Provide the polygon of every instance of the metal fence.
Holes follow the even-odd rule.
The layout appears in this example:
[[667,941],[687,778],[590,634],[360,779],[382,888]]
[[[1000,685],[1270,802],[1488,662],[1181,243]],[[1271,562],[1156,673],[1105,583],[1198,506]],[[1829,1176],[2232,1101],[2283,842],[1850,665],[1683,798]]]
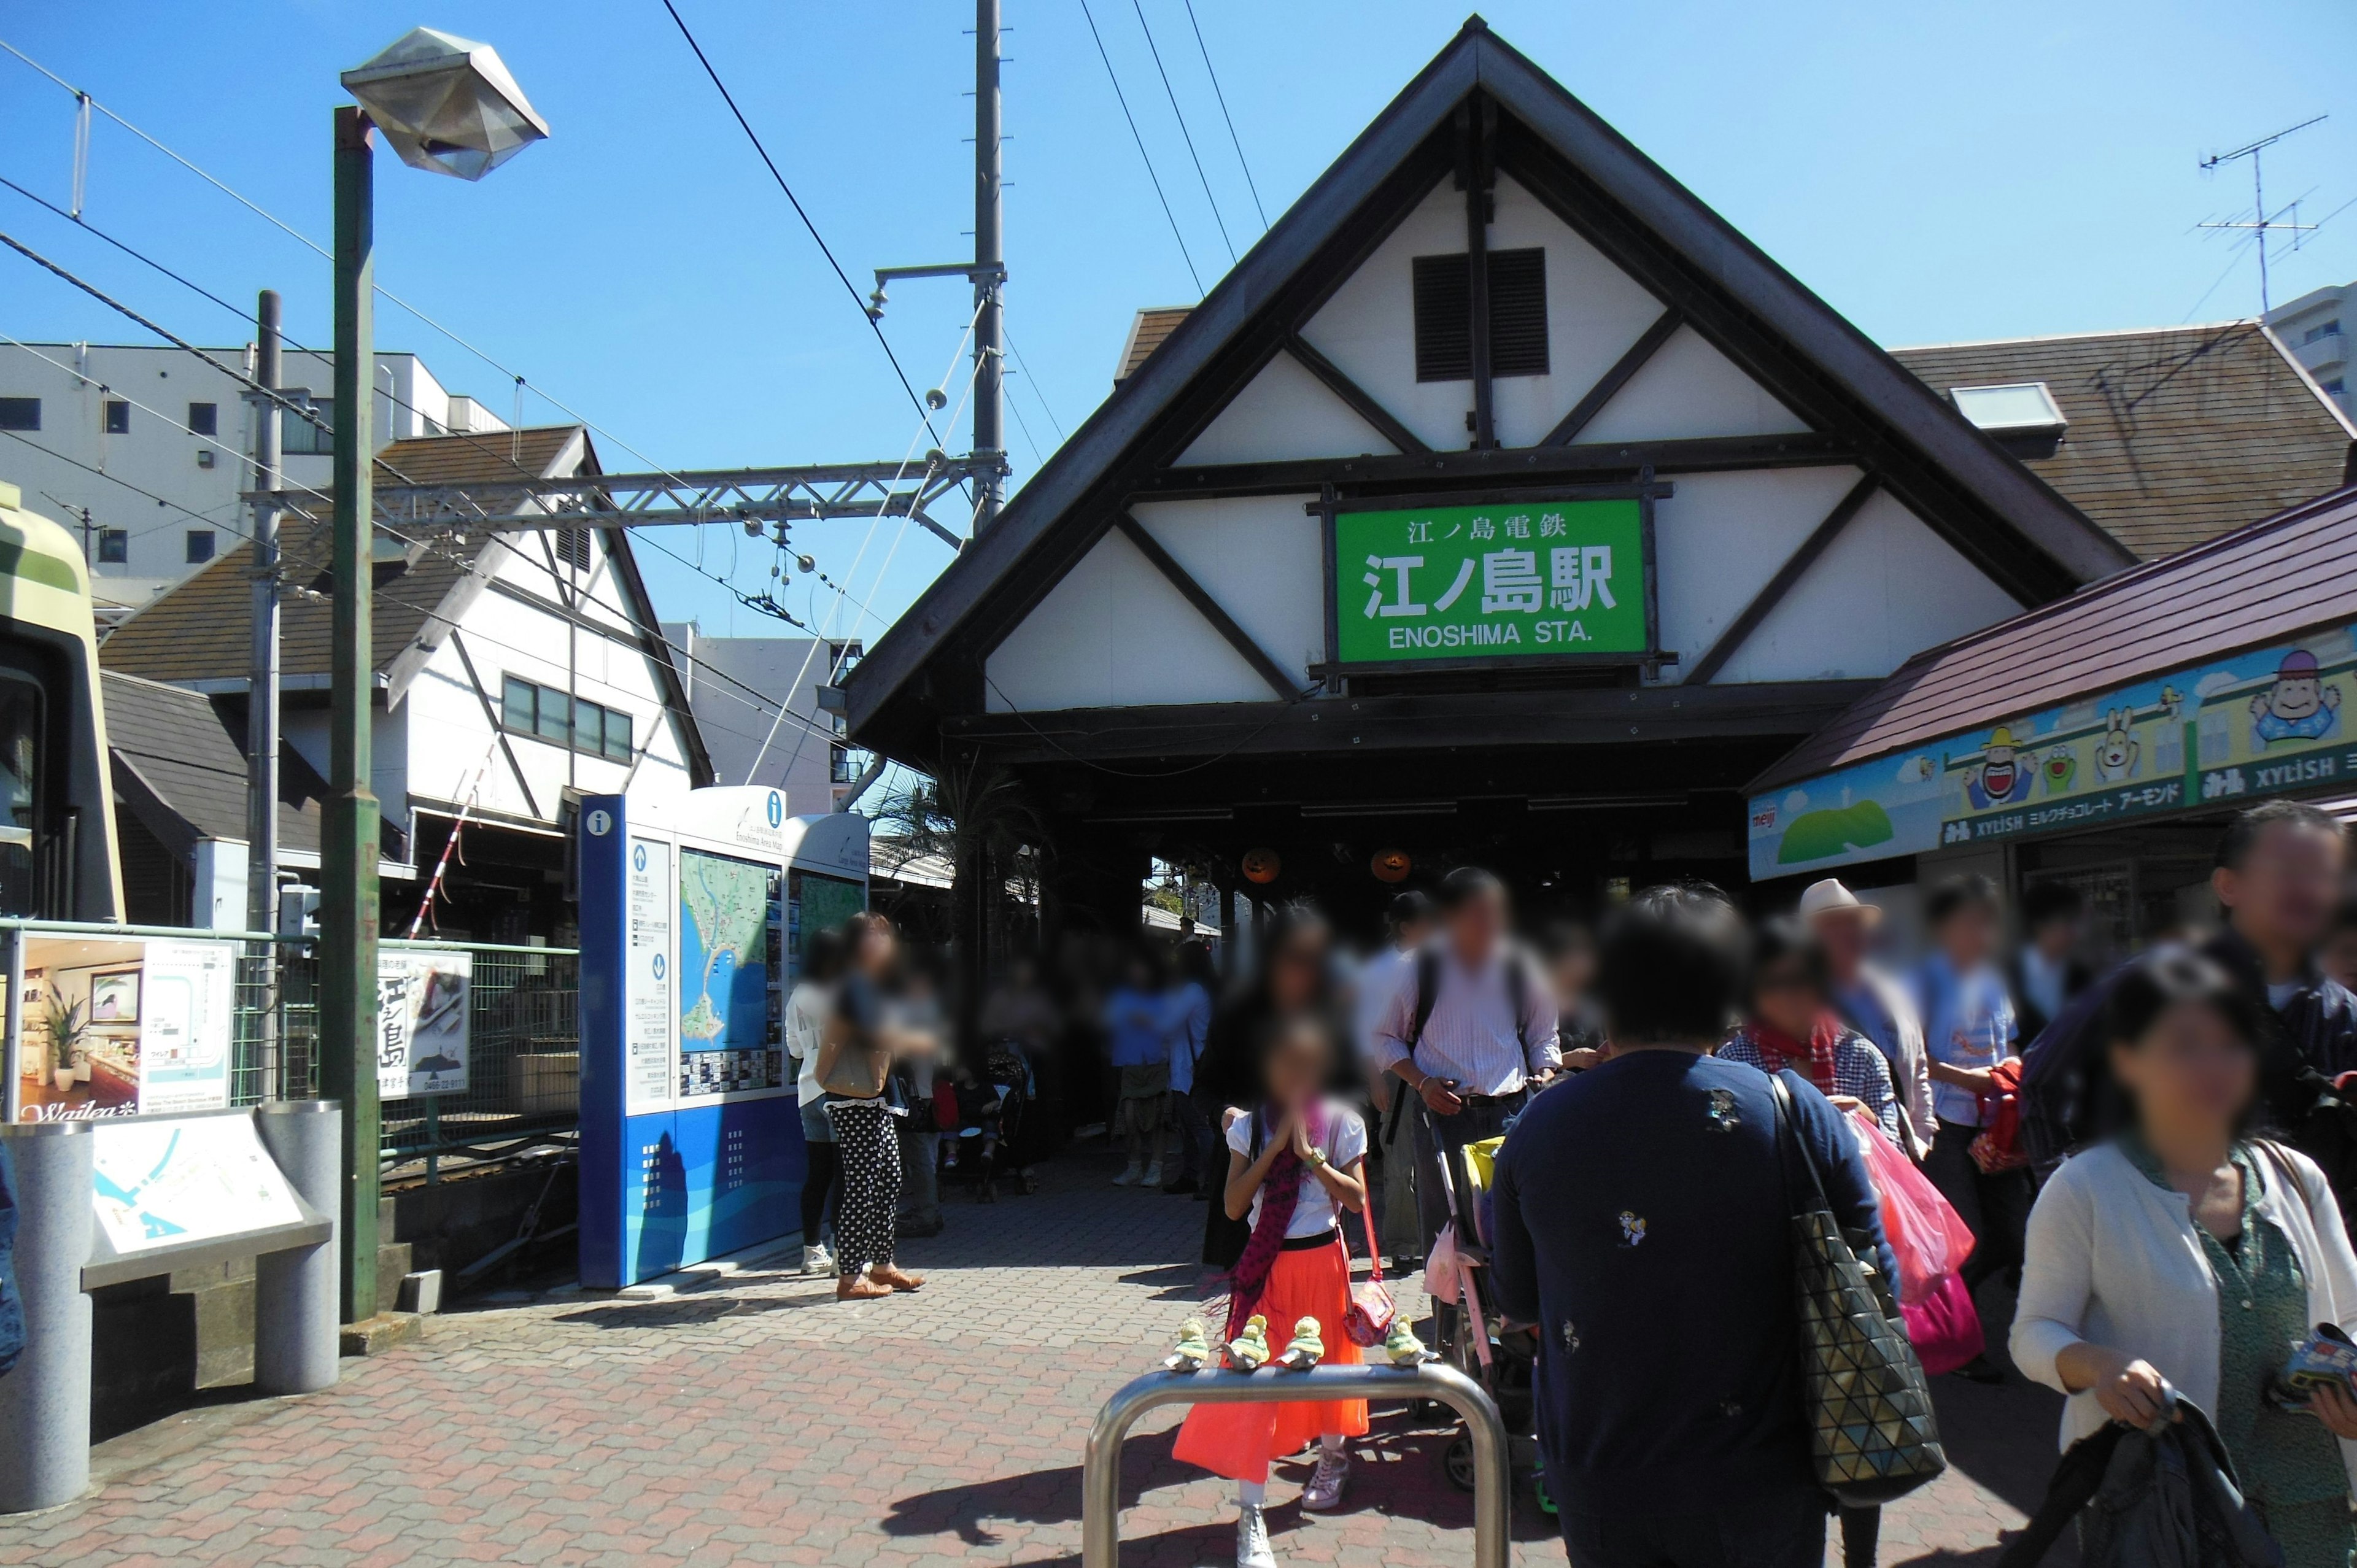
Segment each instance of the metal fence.
[[[382,1101],[381,1155],[388,1167],[418,1166],[433,1181],[446,1161],[498,1158],[538,1144],[571,1142],[578,1129],[578,954],[576,950],[465,943],[384,941],[384,952],[469,954],[467,1088],[456,1092]],[[5,924],[27,935],[125,940],[234,940],[242,943],[237,967],[229,1094],[233,1105],[317,1097],[319,969],[314,940],[197,930],[13,921]]]

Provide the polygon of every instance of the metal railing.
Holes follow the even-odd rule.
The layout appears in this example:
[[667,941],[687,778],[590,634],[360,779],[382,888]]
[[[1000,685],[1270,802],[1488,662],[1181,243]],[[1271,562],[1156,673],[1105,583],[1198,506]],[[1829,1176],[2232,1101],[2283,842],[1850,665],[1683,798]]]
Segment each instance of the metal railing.
[[1082,1568],[1118,1568],[1120,1450],[1133,1423],[1148,1410],[1173,1404],[1311,1402],[1434,1400],[1449,1405],[1464,1419],[1476,1467],[1474,1568],[1507,1568],[1510,1525],[1509,1441],[1501,1414],[1488,1392],[1462,1372],[1438,1362],[1409,1369],[1383,1366],[1319,1367],[1304,1373],[1265,1368],[1251,1374],[1210,1369],[1190,1374],[1157,1372],[1136,1379],[1116,1392],[1102,1409],[1086,1439],[1083,1471]]

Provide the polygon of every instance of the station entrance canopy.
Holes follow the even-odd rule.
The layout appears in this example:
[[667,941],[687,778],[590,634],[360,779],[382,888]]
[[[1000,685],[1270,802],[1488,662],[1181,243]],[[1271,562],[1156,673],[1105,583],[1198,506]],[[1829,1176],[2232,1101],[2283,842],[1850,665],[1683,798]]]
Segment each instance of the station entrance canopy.
[[1145,855],[1187,860],[1235,882],[1249,851],[1263,892],[1372,907],[1398,875],[1477,859],[1535,886],[1743,873],[1744,785],[1920,650],[2050,602],[2130,564],[2130,553],[1475,18],[1143,361],[846,678],[843,697],[853,741],[942,777],[1014,779],[1048,843],[1051,906],[1133,923]]

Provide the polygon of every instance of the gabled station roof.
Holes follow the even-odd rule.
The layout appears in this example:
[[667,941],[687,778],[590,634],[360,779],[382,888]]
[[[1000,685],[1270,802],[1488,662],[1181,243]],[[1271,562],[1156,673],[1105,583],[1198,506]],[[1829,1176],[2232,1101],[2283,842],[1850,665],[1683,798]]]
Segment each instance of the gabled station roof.
[[[851,733],[864,744],[904,758],[925,757],[938,744],[940,721],[990,646],[1100,535],[1142,471],[1171,461],[1198,427],[1266,360],[1255,348],[1290,331],[1450,169],[1458,110],[1496,111],[1499,164],[1650,288],[1680,298],[1695,324],[1805,419],[1848,434],[1897,492],[2019,599],[2040,603],[2131,564],[2131,554],[1795,279],[1476,16],[1340,156],[1151,354],[1125,348],[1123,383],[872,649],[845,682]],[[1496,469],[1501,481],[1514,473],[1506,454]]]

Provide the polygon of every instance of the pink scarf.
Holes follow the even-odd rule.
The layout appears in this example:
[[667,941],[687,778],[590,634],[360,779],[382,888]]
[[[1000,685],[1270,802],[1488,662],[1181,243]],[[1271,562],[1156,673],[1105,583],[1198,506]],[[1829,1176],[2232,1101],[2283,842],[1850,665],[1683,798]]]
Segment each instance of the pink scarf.
[[[1299,1198],[1304,1163],[1288,1144],[1276,1154],[1261,1187],[1261,1212],[1248,1241],[1232,1272],[1230,1303],[1226,1337],[1232,1340],[1240,1334],[1264,1295],[1270,1273],[1282,1249]],[[1306,1130],[1311,1147],[1323,1146],[1325,1122],[1321,1105],[1311,1104]]]

